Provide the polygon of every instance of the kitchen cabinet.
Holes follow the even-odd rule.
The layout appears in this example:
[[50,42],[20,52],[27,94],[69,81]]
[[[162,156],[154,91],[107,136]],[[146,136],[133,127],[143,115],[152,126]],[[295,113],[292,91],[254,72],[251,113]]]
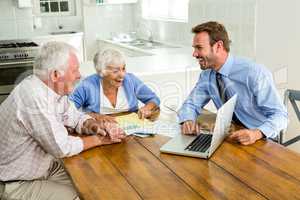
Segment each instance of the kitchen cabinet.
[[31,0],[18,0],[18,7],[21,8],[27,8],[32,7],[32,3]]
[[86,56],[85,55],[83,37],[83,33],[81,32],[70,33],[64,34],[64,32],[61,32],[62,34],[55,33],[55,35],[49,35],[37,37],[36,36],[33,40],[40,45],[42,45],[45,43],[52,41],[60,41],[65,42],[71,45],[78,51],[80,63],[81,62],[85,61]]

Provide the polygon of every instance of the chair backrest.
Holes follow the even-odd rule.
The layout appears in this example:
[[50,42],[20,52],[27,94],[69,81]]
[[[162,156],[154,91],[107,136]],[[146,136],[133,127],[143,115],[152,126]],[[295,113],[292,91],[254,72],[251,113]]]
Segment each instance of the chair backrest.
[[299,121],[300,121],[300,112],[298,107],[296,103],[296,101],[300,101],[300,91],[287,89],[285,92],[284,102],[287,107],[288,101],[289,99],[294,110]]
[[[300,91],[296,90],[287,89],[284,94],[284,103],[287,109],[288,103],[288,101],[290,101],[292,106],[299,121],[300,121],[300,112],[298,107],[296,101],[300,101]],[[300,140],[300,136],[297,136],[287,141],[283,142],[283,135],[285,131],[286,130],[282,130],[279,135],[278,138],[278,142],[283,145],[286,146],[287,146],[296,142],[299,140]]]

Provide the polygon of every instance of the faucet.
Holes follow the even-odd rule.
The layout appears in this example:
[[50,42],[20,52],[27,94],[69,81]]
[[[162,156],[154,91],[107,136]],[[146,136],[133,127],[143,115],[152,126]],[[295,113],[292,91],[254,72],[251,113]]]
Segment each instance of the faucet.
[[148,41],[152,43],[153,41],[153,30],[152,32],[151,28],[147,27],[149,28],[147,29],[149,33],[148,40]]
[[153,42],[153,31],[152,31],[150,26],[145,23],[142,23],[142,21],[139,25],[139,29],[142,30],[143,30],[141,27],[145,28],[143,29],[146,30],[148,36],[147,40],[151,43]]

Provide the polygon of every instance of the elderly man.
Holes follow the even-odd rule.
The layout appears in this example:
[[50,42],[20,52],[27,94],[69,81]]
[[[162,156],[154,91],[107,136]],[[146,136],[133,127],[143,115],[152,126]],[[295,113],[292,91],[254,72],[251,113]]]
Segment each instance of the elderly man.
[[262,66],[257,64],[250,60],[234,56],[229,54],[230,48],[230,41],[226,30],[224,26],[216,22],[208,22],[196,26],[191,30],[194,34],[193,43],[194,50],[193,55],[199,62],[202,71],[198,82],[182,106],[179,112],[179,118],[182,125],[181,127],[184,134],[195,133],[199,131],[199,126],[195,123],[197,116],[201,114],[202,108],[212,99],[217,108],[221,107],[227,100],[235,94],[239,95],[233,116],[233,121],[244,126],[244,129],[234,132],[228,137],[232,140],[236,141],[244,145],[249,145],[264,137],[271,138],[276,137],[279,131],[287,127],[287,113],[278,95],[270,72]]
[[[84,150],[105,144],[120,142],[125,133],[114,124],[97,122],[93,118],[78,111],[72,103],[69,103],[67,95],[71,92],[76,81],[80,80],[79,63],[76,54],[76,50],[68,44],[57,42],[50,42],[41,47],[39,54],[36,58],[34,66],[34,74],[28,77],[24,80],[14,89],[10,95],[0,106],[0,182],[3,191],[2,198],[7,199],[51,199],[56,200],[79,199],[59,159],[77,154]],[[77,136],[68,135],[66,127],[77,130]]]

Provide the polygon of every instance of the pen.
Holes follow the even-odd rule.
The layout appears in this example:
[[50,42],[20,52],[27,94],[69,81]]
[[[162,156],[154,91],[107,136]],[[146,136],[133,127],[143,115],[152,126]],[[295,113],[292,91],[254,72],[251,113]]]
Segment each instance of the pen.
[[153,136],[157,133],[152,133],[138,132],[134,132],[134,134],[141,135],[146,135]]
[[177,116],[179,115],[177,111],[174,109],[166,105],[163,106],[165,107],[171,111],[175,112]]

